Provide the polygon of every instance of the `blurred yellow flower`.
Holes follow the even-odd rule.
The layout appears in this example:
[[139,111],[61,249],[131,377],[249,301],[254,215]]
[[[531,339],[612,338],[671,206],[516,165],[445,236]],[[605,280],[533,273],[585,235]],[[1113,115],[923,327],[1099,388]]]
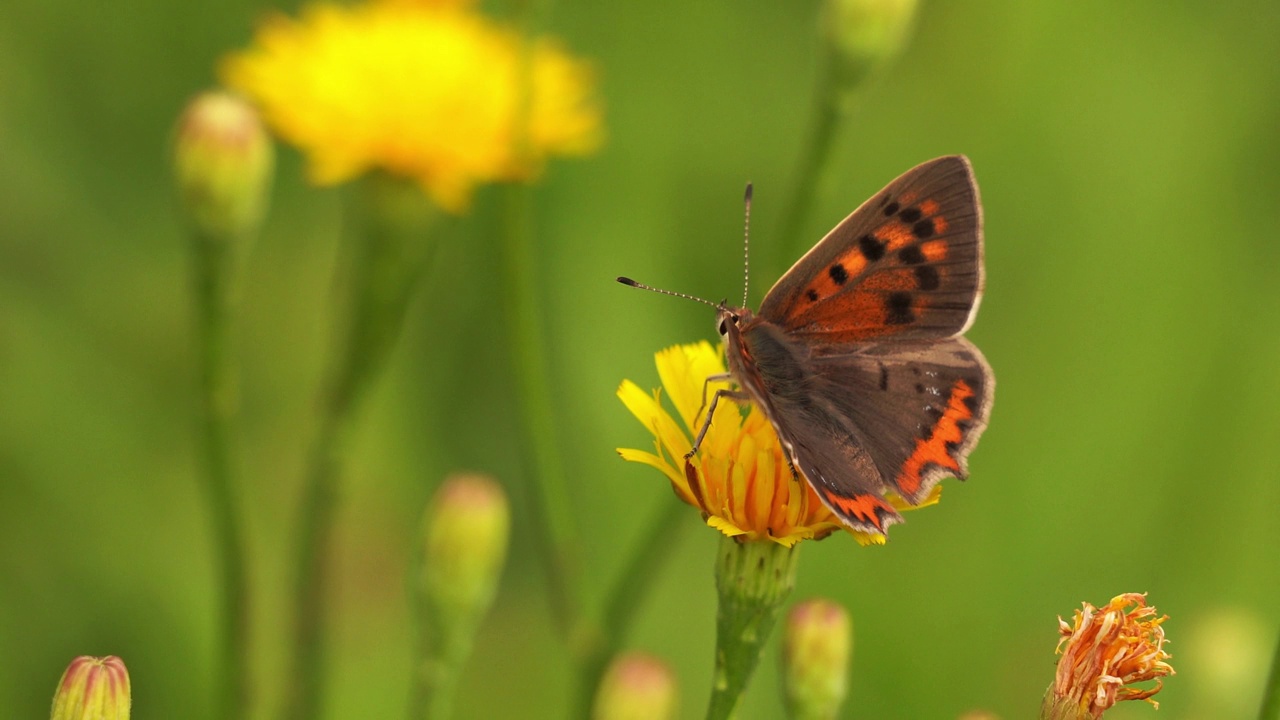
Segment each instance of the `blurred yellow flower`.
[[[717,407],[715,417],[694,459],[687,465],[683,457],[692,447],[691,435],[700,429],[704,382],[708,377],[726,372],[721,354],[705,341],[695,344],[671,347],[656,354],[656,363],[661,381],[683,423],[683,429],[660,403],[660,392],[647,393],[627,379],[616,392],[624,404],[655,436],[655,453],[633,449],[617,449],[623,459],[652,466],[666,475],[680,500],[700,509],[707,523],[727,536],[750,540],[768,540],[789,547],[803,539],[819,539],[844,526],[806,482],[793,476],[770,420],[753,404],[745,416],[733,402],[721,402]],[[895,496],[886,497],[901,512],[936,503],[941,489],[937,488],[920,506],[911,506]],[[861,545],[885,543],[884,535],[849,530]],[[712,383],[707,390],[708,398],[719,387],[729,387],[726,383]]]
[[[566,54],[550,38],[535,39],[523,55],[520,35],[467,8],[471,3],[421,0],[382,0],[353,5],[314,4],[296,18],[275,14],[259,28],[253,46],[225,57],[219,69],[223,83],[255,100],[273,131],[308,155],[310,179],[321,186],[343,182],[374,168],[414,179],[445,211],[464,212],[477,184],[535,178],[550,155],[584,155],[600,145],[602,112],[594,95],[593,73],[587,64]],[[522,78],[527,78],[529,96],[522,110]]]
[[[1127,593],[1115,597],[1100,610],[1087,602],[1075,612],[1072,624],[1059,618],[1060,637],[1058,651],[1061,655],[1054,682],[1045,701],[1041,717],[1051,720],[1097,720],[1108,709],[1123,700],[1145,700],[1158,708],[1158,703],[1150,698],[1162,689],[1161,677],[1174,674],[1173,668],[1166,662],[1171,656],[1163,650],[1165,635],[1162,625],[1168,616],[1156,617],[1156,609],[1147,605],[1145,594]],[[1155,686],[1139,689],[1133,684],[1155,680]]]

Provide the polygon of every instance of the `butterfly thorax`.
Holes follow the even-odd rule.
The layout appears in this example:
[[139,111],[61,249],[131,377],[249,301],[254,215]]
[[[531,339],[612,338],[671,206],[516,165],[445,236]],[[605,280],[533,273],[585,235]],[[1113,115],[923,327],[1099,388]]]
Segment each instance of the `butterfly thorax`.
[[792,401],[804,398],[808,375],[802,366],[808,352],[803,345],[788,337],[783,329],[746,309],[722,307],[717,316],[717,327],[725,344],[729,368],[736,381],[767,414],[773,417],[773,399]]

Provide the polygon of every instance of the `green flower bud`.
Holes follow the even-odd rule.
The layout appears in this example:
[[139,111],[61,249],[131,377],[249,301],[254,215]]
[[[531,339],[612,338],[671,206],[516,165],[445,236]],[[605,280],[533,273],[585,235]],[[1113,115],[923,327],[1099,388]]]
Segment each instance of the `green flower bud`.
[[850,619],[846,611],[836,603],[820,598],[798,603],[789,613],[782,650],[784,690],[791,718],[798,720],[824,720],[836,718],[847,693],[847,681],[852,642]]
[[448,478],[438,490],[424,517],[422,592],[428,603],[445,615],[471,615],[485,612],[492,602],[505,559],[510,521],[507,499],[501,487],[491,479],[483,475],[461,474]]
[[498,484],[485,475],[459,474],[445,479],[423,516],[422,563],[416,590],[422,622],[418,665],[414,694],[412,716],[449,717],[462,668],[470,654],[476,632],[495,595],[505,557],[509,530],[509,510],[506,496]]
[[130,716],[131,698],[130,681],[124,664],[119,658],[112,656],[101,658],[82,656],[72,661],[63,675],[52,704],[51,720],[128,720]]
[[183,208],[198,232],[209,238],[224,239],[236,237],[255,230],[263,217],[274,163],[273,147],[256,110],[239,97],[223,92],[206,92],[192,99],[184,111],[177,128],[174,146],[174,172]]
[[838,87],[851,89],[863,83],[869,75],[884,63],[895,58],[904,45],[912,26],[917,0],[826,0],[821,18],[822,32],[830,60],[831,81]]
[[641,653],[627,653],[616,658],[610,666],[598,689],[592,715],[593,720],[667,720],[676,716],[677,704],[677,692],[676,681],[670,669],[658,658]]

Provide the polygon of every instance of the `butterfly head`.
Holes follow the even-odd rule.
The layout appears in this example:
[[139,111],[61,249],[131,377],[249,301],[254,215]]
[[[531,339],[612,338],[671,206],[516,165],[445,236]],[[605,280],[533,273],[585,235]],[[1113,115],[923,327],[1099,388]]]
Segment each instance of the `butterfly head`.
[[736,333],[751,315],[750,311],[740,308],[729,307],[725,302],[721,302],[717,307],[716,323],[717,331],[722,338],[727,337],[731,332]]

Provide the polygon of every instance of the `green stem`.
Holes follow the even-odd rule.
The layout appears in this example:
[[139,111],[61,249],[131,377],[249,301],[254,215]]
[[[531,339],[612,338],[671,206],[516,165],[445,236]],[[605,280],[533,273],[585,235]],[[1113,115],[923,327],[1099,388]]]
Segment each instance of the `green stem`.
[[[816,198],[825,192],[831,181],[831,163],[834,141],[842,120],[849,114],[852,99],[839,94],[829,78],[820,81],[813,106],[810,127],[800,154],[791,195],[783,213],[778,239],[769,246],[773,249],[767,257],[770,277],[779,275],[787,269],[789,260],[794,257],[797,251],[810,245],[813,239],[805,237],[806,226]],[[829,76],[831,72],[825,71],[823,76]]]
[[579,644],[583,639],[579,541],[555,430],[554,399],[549,383],[550,366],[547,354],[547,333],[541,312],[541,297],[537,281],[539,274],[532,229],[531,190],[524,185],[506,186],[506,221],[504,229],[504,256],[512,364],[519,397],[520,414],[532,461],[532,476],[536,491],[535,503],[543,558],[547,566],[555,620],[576,654],[580,651]]
[[717,557],[716,578],[719,597],[715,662],[715,670],[707,720],[726,720],[732,717],[756,667],[784,602],[794,587],[798,546],[788,548],[769,541],[738,542],[725,536],[721,541]]
[[609,664],[618,653],[645,596],[676,547],[673,537],[689,514],[687,506],[680,502],[667,500],[651,520],[607,595],[598,642],[592,645],[583,661],[579,689],[578,717],[589,718],[596,692]]
[[1280,638],[1277,638],[1277,645],[1261,705],[1259,713],[1259,720],[1280,720]]
[[210,511],[220,571],[220,628],[217,632],[216,718],[237,718],[246,716],[249,691],[249,596],[241,522],[236,503],[233,451],[238,392],[229,321],[234,313],[232,286],[235,238],[213,237],[198,232],[194,240],[193,278],[200,349],[204,487]]
[[479,621],[456,623],[446,626],[432,620],[432,613],[423,610],[420,614],[419,657],[409,715],[410,719],[435,720],[447,720],[452,714],[461,673],[467,659],[470,655]]
[[[547,567],[554,616],[574,655],[583,656],[589,635],[581,618],[582,597],[578,535],[555,431],[554,399],[550,387],[550,365],[546,351],[547,335],[541,311],[538,264],[533,230],[532,191],[527,185],[515,184],[505,187],[504,254],[511,350],[522,421],[530,452],[536,492],[535,504],[543,559]],[[513,123],[514,154],[526,160],[530,152],[529,121],[533,100],[533,37],[548,4],[534,0],[516,0],[513,7],[520,38],[520,59]]]
[[339,483],[342,460],[350,444],[356,412],[381,371],[399,335],[412,293],[428,268],[436,243],[426,242],[426,236],[439,220],[439,213],[412,184],[387,176],[376,174],[363,183],[354,215],[361,221],[352,238],[354,245],[351,261],[350,290],[352,300],[335,367],[322,398],[318,433],[308,461],[296,548],[294,602],[294,642],[286,717],[296,720],[313,720],[319,716],[327,651],[323,627],[332,585],[334,520],[339,503]]

